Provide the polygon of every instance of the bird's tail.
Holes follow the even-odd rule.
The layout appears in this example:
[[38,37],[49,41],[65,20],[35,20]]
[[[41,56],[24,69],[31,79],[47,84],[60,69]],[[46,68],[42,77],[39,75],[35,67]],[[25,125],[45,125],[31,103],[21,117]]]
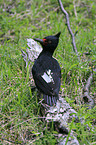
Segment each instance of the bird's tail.
[[58,96],[50,96],[43,94],[43,96],[45,103],[49,105],[49,106],[53,106],[55,103],[56,105],[56,103],[59,98]]

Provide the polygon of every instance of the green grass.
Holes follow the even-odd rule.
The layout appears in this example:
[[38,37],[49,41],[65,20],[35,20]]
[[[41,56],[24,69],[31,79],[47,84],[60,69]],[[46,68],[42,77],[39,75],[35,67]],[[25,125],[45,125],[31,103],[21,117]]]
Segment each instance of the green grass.
[[[21,49],[25,50],[27,46],[27,42],[26,39],[36,37],[42,38],[49,35],[54,34],[60,31],[62,32],[60,38],[59,44],[57,49],[54,55],[58,60],[62,69],[62,77],[61,92],[64,87],[64,94],[65,98],[70,104],[77,112],[78,116],[84,118],[84,124],[82,125],[79,123],[73,125],[73,129],[75,129],[78,139],[81,145],[83,144],[90,145],[90,144],[95,145],[96,143],[96,107],[90,110],[86,109],[81,103],[81,98],[83,86],[88,78],[92,69],[96,64],[96,43],[96,24],[96,5],[95,0],[85,0],[81,1],[77,0],[75,4],[76,6],[77,17],[75,16],[74,9],[73,1],[69,0],[62,1],[70,17],[70,22],[73,33],[74,32],[78,31],[77,35],[75,36],[76,44],[80,58],[80,63],[77,57],[73,50],[71,42],[71,38],[67,29],[65,17],[62,13],[60,9],[57,1],[53,0],[43,1],[45,0],[25,1],[26,0],[20,1],[16,0],[16,1],[1,0],[0,3],[0,53],[1,62],[0,66],[1,76],[0,80],[1,88],[0,94],[1,98],[0,109],[0,132],[1,144],[8,144],[8,139],[14,143],[24,144],[51,144],[56,145],[57,139],[54,135],[54,129],[48,130],[44,127],[48,126],[39,117],[40,106],[38,106],[36,95],[31,93],[29,73],[25,68],[25,64],[21,55]],[[90,88],[90,94],[93,98],[96,105],[96,74],[94,74],[94,78]],[[90,56],[83,56],[83,52],[89,52],[91,49]],[[89,125],[90,130],[86,130],[86,125]]]

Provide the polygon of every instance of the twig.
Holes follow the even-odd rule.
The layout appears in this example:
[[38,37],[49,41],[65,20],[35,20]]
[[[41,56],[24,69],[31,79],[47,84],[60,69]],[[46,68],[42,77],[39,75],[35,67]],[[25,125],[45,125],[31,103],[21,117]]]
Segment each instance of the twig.
[[93,73],[90,74],[92,75],[90,75],[84,88],[84,92],[89,92],[89,88],[93,78]]
[[90,109],[93,107],[94,103],[93,99],[90,97],[89,92],[90,86],[93,79],[93,73],[91,73],[84,88],[83,93],[84,91],[82,98],[83,96],[84,103],[86,103],[90,106],[87,107]]
[[78,57],[79,61],[80,59],[78,55],[78,52],[76,46],[75,40],[75,36],[72,31],[70,27],[69,16],[65,9],[64,8],[62,3],[61,0],[58,0],[58,2],[62,11],[66,17],[67,27],[70,34],[72,38],[72,41],[73,49],[76,53]]
[[[79,60],[80,62],[80,60],[76,46],[75,39],[76,31],[74,35],[70,27],[69,16],[65,9],[64,8],[62,3],[61,0],[58,0],[58,2],[62,11],[66,17],[67,27],[70,34],[72,38],[72,41],[73,49],[77,55]],[[94,104],[94,102],[92,98],[91,98],[89,94],[89,90],[93,77],[93,73],[90,74],[92,75],[90,75],[84,88],[84,93],[82,97],[83,97],[84,103],[85,103],[89,104],[89,108],[92,108]],[[74,8],[75,10],[75,6],[74,4]],[[75,4],[75,1],[74,2]]]
[[77,14],[76,9],[75,0],[73,0],[74,8],[74,13],[77,19]]

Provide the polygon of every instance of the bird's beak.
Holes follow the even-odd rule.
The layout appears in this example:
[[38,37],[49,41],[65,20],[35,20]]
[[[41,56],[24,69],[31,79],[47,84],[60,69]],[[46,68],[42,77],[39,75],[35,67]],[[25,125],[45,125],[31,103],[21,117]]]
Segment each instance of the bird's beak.
[[33,38],[34,40],[40,43],[43,43],[43,39],[35,38]]

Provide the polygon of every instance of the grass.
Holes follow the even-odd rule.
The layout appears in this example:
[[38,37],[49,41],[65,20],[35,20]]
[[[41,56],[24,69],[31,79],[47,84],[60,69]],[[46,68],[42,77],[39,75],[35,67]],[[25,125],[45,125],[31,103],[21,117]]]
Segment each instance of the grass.
[[[0,80],[1,84],[1,91],[0,116],[0,132],[1,144],[38,144],[53,144],[53,145],[57,143],[56,133],[53,128],[49,130],[46,129],[46,123],[42,121],[39,115],[40,107],[37,102],[36,94],[32,94],[31,91],[29,73],[25,68],[25,64],[21,55],[21,49],[26,50],[27,44],[26,39],[35,37],[40,38],[53,34],[55,34],[60,31],[62,32],[60,38],[59,44],[57,49],[54,55],[58,60],[62,69],[62,77],[61,92],[64,87],[64,94],[65,98],[76,111],[79,117],[83,117],[84,121],[83,126],[79,123],[75,124],[72,126],[76,133],[80,144],[92,145],[96,145],[96,107],[90,110],[86,109],[81,103],[82,90],[93,68],[96,64],[96,9],[95,0],[84,0],[81,2],[78,0],[75,2],[77,15],[75,14],[73,1],[69,0],[62,1],[65,8],[69,14],[71,27],[73,32],[79,31],[78,32],[75,38],[77,47],[81,62],[79,62],[77,57],[73,50],[71,43],[71,38],[67,29],[65,17],[59,8],[58,2],[54,0],[50,0],[46,1],[42,0],[28,1],[23,0],[23,1],[16,0],[16,1],[0,0],[0,41],[0,54],[1,62],[0,66],[1,76]],[[93,81],[90,88],[90,94],[94,100],[96,105],[96,74],[95,72]],[[90,50],[90,55],[86,56],[83,55],[84,52],[89,52]],[[86,129],[87,124],[91,129]]]

